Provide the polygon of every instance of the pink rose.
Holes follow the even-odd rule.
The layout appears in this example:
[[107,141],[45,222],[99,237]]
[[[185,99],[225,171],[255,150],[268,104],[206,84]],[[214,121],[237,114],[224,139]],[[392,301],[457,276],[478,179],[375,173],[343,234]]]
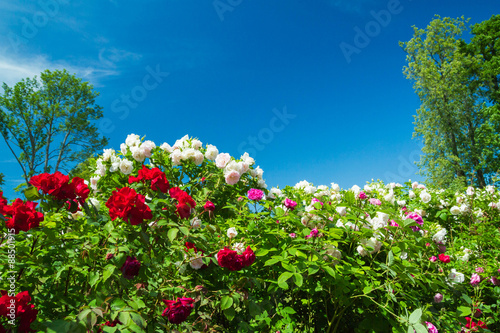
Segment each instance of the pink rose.
[[428,333],[439,333],[437,329],[433,324],[429,322],[425,322],[426,326],[427,324]]
[[248,198],[251,200],[255,201],[259,201],[263,198],[264,194],[265,193],[261,190],[257,189],[250,189],[247,193]]
[[481,279],[480,277],[477,273],[473,273],[470,280],[470,284],[474,286],[478,285],[480,283]]
[[237,184],[240,178],[240,174],[236,171],[232,171],[225,176],[225,180],[228,185],[233,185]]
[[378,199],[374,198],[370,198],[369,201],[370,204],[376,205],[380,206],[381,205],[381,201]]
[[432,262],[436,262],[437,261],[437,257],[435,256],[433,256],[428,259]]
[[440,303],[443,299],[443,295],[439,293],[436,293],[435,297],[434,295],[434,302],[436,303]]
[[367,195],[362,191],[358,194],[358,198],[363,200],[367,198]]

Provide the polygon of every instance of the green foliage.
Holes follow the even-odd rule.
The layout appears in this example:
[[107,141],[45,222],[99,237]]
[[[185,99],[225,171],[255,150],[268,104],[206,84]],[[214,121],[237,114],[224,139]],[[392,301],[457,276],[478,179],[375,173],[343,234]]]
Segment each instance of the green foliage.
[[422,174],[426,176],[429,182],[439,188],[446,187],[453,183],[465,179],[466,183],[482,187],[493,182],[491,176],[500,169],[500,161],[497,157],[500,149],[500,110],[498,104],[498,73],[500,73],[500,63],[498,59],[500,28],[498,15],[477,25],[472,30],[474,37],[469,45],[464,42],[463,35],[469,31],[466,25],[469,21],[462,18],[455,19],[435,17],[425,30],[414,27],[414,36],[410,41],[400,44],[407,53],[407,65],[404,69],[405,76],[414,82],[414,88],[421,101],[421,106],[416,112],[414,137],[422,139],[424,143],[423,155],[419,164]]
[[102,108],[95,104],[95,99],[99,94],[93,90],[93,86],[70,74],[65,70],[45,71],[40,75],[40,79],[34,78],[23,79],[12,87],[3,84],[3,94],[0,98],[0,131],[11,152],[23,170],[23,176],[27,183],[31,176],[40,172],[54,172],[60,170],[67,172],[77,164],[83,162],[95,152],[103,148],[107,143],[107,139],[101,136],[92,122],[102,117]]
[[[458,332],[465,324],[465,317],[475,315],[492,331],[500,330],[500,288],[492,278],[499,276],[500,248],[500,194],[496,188],[447,190],[426,189],[417,183],[401,185],[377,182],[366,185],[362,197],[359,187],[341,191],[337,186],[314,186],[306,181],[280,189],[264,190],[266,196],[257,201],[249,200],[248,189],[265,187],[261,173],[245,158],[231,160],[225,167],[217,167],[212,160],[195,161],[189,157],[199,152],[205,154],[205,148],[193,148],[195,139],[188,139],[176,143],[177,149],[154,147],[147,165],[142,157],[129,151],[109,153],[89,163],[89,169],[99,173],[92,175],[90,196],[76,213],[70,213],[64,203],[49,195],[29,192],[32,199],[42,198],[40,205],[45,217],[39,227],[15,235],[17,291],[29,291],[38,314],[32,329],[50,332],[119,332],[327,332],[426,332],[426,322],[432,323],[442,332]],[[152,219],[132,226],[121,218],[111,219],[108,201],[117,188],[130,187],[145,197],[145,202],[152,212]],[[188,218],[181,218],[177,211],[178,202],[170,193],[152,189],[151,182],[129,182],[145,164],[149,169],[152,164],[161,169],[172,187],[181,187],[196,203]],[[249,246],[255,253],[255,263],[237,270],[221,267],[216,257],[225,246],[240,253]],[[166,306],[162,301],[192,297],[195,307],[180,324],[171,323],[163,314]],[[141,265],[138,274],[130,279],[125,278],[121,269],[129,256],[137,258]],[[241,178],[235,185],[228,184],[226,174],[240,166]],[[428,260],[438,254],[443,244],[451,262]],[[482,269],[481,282],[475,286],[468,282],[478,267]],[[409,211],[423,215],[423,226],[408,216]],[[127,161],[131,163],[132,169],[114,169]],[[208,199],[216,206],[213,211],[203,208]],[[1,250],[0,261],[8,262],[8,252]],[[441,302],[433,302],[436,292],[445,296]],[[284,199],[292,200],[298,204],[291,210]],[[142,143],[129,141],[130,147],[142,147]],[[186,242],[193,243],[197,250],[186,248]],[[2,281],[6,281],[9,272],[2,271]],[[115,327],[102,325],[119,320]],[[0,324],[6,325],[5,318],[0,317]]]

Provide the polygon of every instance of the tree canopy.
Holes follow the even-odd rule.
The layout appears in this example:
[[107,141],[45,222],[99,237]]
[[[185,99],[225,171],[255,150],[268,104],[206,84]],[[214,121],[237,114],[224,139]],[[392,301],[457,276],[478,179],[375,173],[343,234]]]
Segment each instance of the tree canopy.
[[[500,63],[498,59],[500,28],[500,14],[487,21],[475,25],[471,31],[467,25],[469,20],[462,18],[453,19],[436,17],[425,29],[414,28],[414,35],[411,40],[400,44],[407,53],[407,64],[404,68],[404,75],[414,82],[414,88],[420,99],[421,105],[415,117],[414,137],[424,140],[423,155],[419,163],[420,171],[430,183],[443,188],[454,183],[469,183],[482,187],[493,182],[494,175],[500,168],[498,156],[500,149],[500,123],[498,101],[498,75],[500,71]],[[472,33],[473,37],[468,44],[464,39],[467,33]]]
[[36,77],[23,79],[12,87],[3,84],[3,94],[0,98],[0,131],[7,145],[22,169],[24,178],[27,184],[30,177],[38,172],[54,172],[60,170],[68,173],[71,168],[87,159],[98,150],[102,149],[107,143],[107,139],[99,134],[92,122],[102,117],[102,107],[96,104],[95,99],[99,94],[89,82],[85,82],[64,70],[47,70],[40,74],[40,80]]

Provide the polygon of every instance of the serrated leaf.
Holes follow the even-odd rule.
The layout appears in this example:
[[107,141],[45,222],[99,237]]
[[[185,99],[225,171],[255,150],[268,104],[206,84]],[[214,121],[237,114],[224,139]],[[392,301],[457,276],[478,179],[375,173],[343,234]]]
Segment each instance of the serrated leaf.
[[111,265],[108,265],[104,268],[103,277],[102,281],[104,282],[112,275],[113,275],[115,268],[115,266],[110,264]]
[[428,333],[428,329],[423,325],[419,323],[418,323],[414,325],[413,326],[417,333]]

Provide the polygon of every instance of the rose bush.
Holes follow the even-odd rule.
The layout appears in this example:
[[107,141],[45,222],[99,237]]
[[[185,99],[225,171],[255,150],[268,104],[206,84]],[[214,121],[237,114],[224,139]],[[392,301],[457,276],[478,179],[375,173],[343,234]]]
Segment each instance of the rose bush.
[[[101,157],[91,161],[93,176],[86,180],[57,173],[33,176],[30,182],[34,187],[25,192],[28,200],[0,201],[0,215],[3,219],[2,262],[13,266],[2,271],[2,281],[6,281],[0,302],[0,331],[95,332],[393,332],[436,332],[499,331],[500,194],[496,188],[452,190],[434,190],[417,183],[400,184],[376,182],[343,190],[336,184],[315,186],[306,181],[280,189],[267,189],[262,170],[247,153],[237,159],[195,138],[183,137],[170,146],[167,142],[160,146],[130,134],[118,151],[106,149]],[[12,301],[18,305],[13,323],[2,309]]]

